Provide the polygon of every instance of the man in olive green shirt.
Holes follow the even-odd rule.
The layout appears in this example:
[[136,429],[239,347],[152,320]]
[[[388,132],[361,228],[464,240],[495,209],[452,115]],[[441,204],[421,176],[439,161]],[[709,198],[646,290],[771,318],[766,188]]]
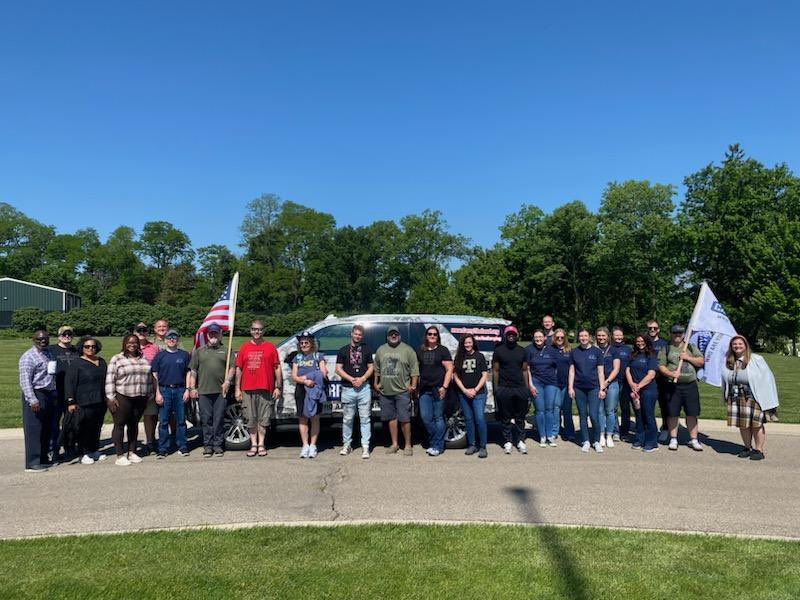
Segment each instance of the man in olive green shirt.
[[227,404],[227,394],[235,373],[235,366],[230,367],[226,376],[225,368],[227,357],[227,351],[221,343],[221,328],[213,323],[206,329],[208,344],[194,351],[190,361],[190,394],[192,398],[198,399],[204,446],[203,457],[220,456],[224,455],[224,415]]
[[400,330],[395,327],[390,327],[387,332],[387,343],[379,347],[374,358],[375,377],[374,386],[379,395],[382,419],[388,422],[392,445],[386,450],[390,455],[399,451],[398,420],[401,427],[405,443],[403,454],[409,456],[413,455],[411,436],[411,395],[416,388],[419,372],[417,356],[413,349],[401,341]]
[[702,452],[703,448],[698,439],[698,418],[700,414],[700,402],[696,369],[704,366],[704,355],[690,343],[683,349],[685,329],[682,325],[672,325],[670,343],[658,352],[659,373],[665,377],[669,401],[668,408],[668,423],[670,439],[668,448],[674,451],[678,449],[677,431],[680,412],[683,407],[690,436],[689,446],[694,450]]

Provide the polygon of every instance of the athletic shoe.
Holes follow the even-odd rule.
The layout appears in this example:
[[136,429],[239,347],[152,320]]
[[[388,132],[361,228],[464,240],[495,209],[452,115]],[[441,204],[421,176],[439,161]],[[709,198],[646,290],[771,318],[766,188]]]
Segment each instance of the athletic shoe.
[[473,446],[470,446],[466,449],[465,454],[466,455],[472,455],[478,452],[478,451],[477,447]]
[[528,452],[527,446],[525,444],[521,439],[517,444],[517,448],[519,452],[523,454],[527,454]]
[[442,453],[437,449],[434,448],[430,449],[429,447],[428,452],[429,456],[434,457],[438,456]]
[[393,446],[388,447],[385,452],[387,454],[394,454],[398,452],[399,451],[399,447],[397,446]]
[[678,449],[678,442],[677,438],[672,438],[669,440],[669,444],[668,446],[669,450],[673,451],[677,451]]
[[594,445],[594,449],[596,452],[597,453],[603,453],[604,451],[602,445],[601,446],[600,442],[595,442]]
[[761,453],[760,451],[754,450],[750,456],[750,460],[756,461],[765,460],[765,456],[762,451]]
[[601,447],[605,447],[606,445],[606,439],[604,434],[600,434],[599,439],[599,443]]
[[753,452],[753,451],[754,450],[745,448],[744,450],[737,455],[740,458],[749,458]]
[[703,451],[703,448],[700,442],[695,438],[692,438],[689,443],[689,447],[696,451]]
[[189,450],[185,448],[179,450],[179,455],[183,457],[188,457],[190,454]]
[[48,471],[49,467],[47,465],[40,464],[34,465],[25,469],[25,473],[40,473]]
[[621,441],[621,437],[620,434],[614,433],[612,437],[613,441],[615,442],[619,442]]
[[122,455],[117,458],[115,462],[115,465],[120,466],[129,466],[131,465],[131,461],[124,455]]
[[432,447],[428,447],[426,450],[426,454],[431,455],[433,448]]
[[669,440],[669,432],[666,430],[661,430],[658,436],[658,443],[662,444],[666,444]]
[[370,451],[368,446],[362,446],[362,451],[361,458],[364,459],[369,459],[370,457]]
[[90,456],[88,454],[84,454],[79,462],[84,465],[89,465],[94,464],[95,460]]
[[343,446],[339,453],[342,456],[346,456],[350,454],[353,448],[349,445],[345,445],[347,446]]
[[314,458],[316,457],[318,452],[317,449],[316,445],[310,445],[309,447],[308,454],[308,458]]
[[554,437],[550,438],[548,438],[547,442],[550,447],[557,447],[556,438]]
[[403,455],[409,457],[413,455],[413,448],[411,447],[407,447],[403,449]]
[[503,447],[506,454],[511,454],[513,447],[514,446],[510,443],[512,442],[506,442]]
[[659,449],[658,446],[653,446],[655,447],[645,448],[644,447],[643,451],[649,453],[657,451]]
[[137,464],[142,462],[142,458],[137,454],[134,452],[130,452],[128,456],[128,459],[131,464]]
[[642,446],[639,442],[634,442],[631,447],[632,449],[637,450],[642,450],[643,447]]
[[219,447],[214,449],[214,455],[215,457],[219,457],[224,456],[225,452],[223,448]]
[[587,440],[585,443],[584,441],[581,447],[581,451],[587,453],[589,452],[590,448],[591,447],[589,442]]
[[94,452],[91,456],[96,462],[101,462],[106,460],[108,458],[106,454],[98,451]]
[[300,457],[301,459],[308,458],[309,456],[310,445],[303,445],[302,449],[301,450]]
[[481,458],[487,458],[488,454],[486,448],[480,448],[478,452],[478,457]]
[[160,451],[160,450],[156,452],[156,458],[158,459],[162,459],[166,458],[167,455],[166,452]]
[[613,437],[608,436],[606,440],[606,444],[608,448],[613,448],[614,446],[614,442]]
[[203,458],[209,458],[213,457],[213,450],[208,447],[204,448],[204,449],[202,454]]
[[539,446],[543,448],[546,447],[547,443],[547,439],[545,437],[541,437],[539,442]]

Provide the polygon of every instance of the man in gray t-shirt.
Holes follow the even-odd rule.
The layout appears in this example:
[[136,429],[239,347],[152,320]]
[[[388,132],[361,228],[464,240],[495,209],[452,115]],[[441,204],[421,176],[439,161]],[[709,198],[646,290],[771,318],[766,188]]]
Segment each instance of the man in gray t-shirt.
[[411,436],[411,395],[416,387],[419,374],[419,368],[416,354],[412,348],[401,341],[400,330],[395,327],[390,327],[387,332],[387,343],[379,347],[374,358],[375,375],[374,386],[380,397],[381,415],[383,420],[388,422],[392,445],[386,451],[390,454],[397,453],[399,449],[398,426],[399,421],[405,443],[403,454],[409,456],[413,455]]

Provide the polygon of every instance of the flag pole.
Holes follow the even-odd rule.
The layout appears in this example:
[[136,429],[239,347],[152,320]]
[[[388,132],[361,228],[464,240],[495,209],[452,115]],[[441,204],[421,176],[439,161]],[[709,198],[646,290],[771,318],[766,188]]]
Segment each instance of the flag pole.
[[225,377],[227,380],[227,375],[229,370],[232,351],[232,344],[234,332],[236,305],[238,298],[238,292],[239,274],[237,271],[233,277],[231,287],[231,310],[229,334],[229,342],[227,351],[225,371]]
[[[702,306],[702,300],[707,288],[707,282],[704,280],[701,285],[700,291],[694,308],[685,332],[685,335],[681,353],[686,352],[691,334],[693,325],[696,321],[699,312]],[[681,357],[678,362],[677,371],[680,373],[683,364],[683,360]],[[677,383],[678,377],[673,378],[673,383]]]

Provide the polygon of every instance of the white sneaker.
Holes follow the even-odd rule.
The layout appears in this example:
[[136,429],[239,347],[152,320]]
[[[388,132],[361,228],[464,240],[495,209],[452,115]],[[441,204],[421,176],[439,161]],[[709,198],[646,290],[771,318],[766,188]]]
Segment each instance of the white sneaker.
[[115,465],[120,466],[130,466],[131,464],[130,460],[124,455],[118,457],[115,462]]
[[517,445],[517,449],[518,449],[520,453],[525,454],[529,453],[528,452],[527,446],[525,444],[522,440],[520,440]]
[[135,453],[136,452],[132,452],[128,454],[128,459],[131,464],[137,464],[142,462],[142,458]]
[[669,438],[669,432],[666,430],[661,430],[661,431],[658,436],[658,443],[662,444],[666,444],[668,442]]
[[678,442],[677,438],[671,438],[668,446],[669,450],[676,451],[678,450]]
[[339,453],[341,456],[345,456],[350,454],[352,450],[352,448],[349,444],[347,445],[342,447],[342,448]]
[[539,442],[539,446],[543,448],[546,447],[547,443],[547,439],[545,437],[541,437]]
[[590,448],[591,447],[589,442],[588,441],[584,441],[581,447],[581,451],[587,453],[589,452]]
[[432,449],[428,449],[428,453],[432,458],[441,454],[439,450],[434,448],[430,448]]
[[84,465],[89,465],[94,464],[95,461],[90,455],[86,454],[82,456],[80,463]]
[[609,448],[613,448],[615,444],[613,438],[609,436],[609,437],[606,438],[606,446]]
[[368,459],[370,458],[370,454],[369,447],[367,446],[363,446],[362,449],[362,453],[361,458],[364,459]]
[[605,447],[606,445],[606,439],[604,434],[600,434],[599,441],[599,443],[601,447]]
[[594,445],[594,449],[596,452],[597,453],[603,453],[604,451],[602,445],[601,446],[600,442],[595,442]]
[[309,445],[303,445],[302,450],[301,448],[300,458],[307,458],[309,457],[309,453],[310,447]]
[[693,450],[698,451],[703,451],[703,447],[699,441],[695,438],[690,440],[689,445]]
[[548,438],[547,442],[550,447],[557,447],[556,438],[554,437],[550,437],[552,438]]
[[617,442],[621,441],[621,438],[619,434],[615,433],[614,433],[612,437],[612,438],[614,442]]
[[506,454],[511,454],[513,447],[514,446],[510,443],[512,442],[506,442],[503,447]]
[[97,462],[101,462],[106,460],[107,459],[107,455],[103,453],[98,452],[94,452],[96,453],[93,453],[92,458]]
[[310,445],[309,447],[308,454],[308,458],[315,458],[317,455],[317,449],[316,445]]

